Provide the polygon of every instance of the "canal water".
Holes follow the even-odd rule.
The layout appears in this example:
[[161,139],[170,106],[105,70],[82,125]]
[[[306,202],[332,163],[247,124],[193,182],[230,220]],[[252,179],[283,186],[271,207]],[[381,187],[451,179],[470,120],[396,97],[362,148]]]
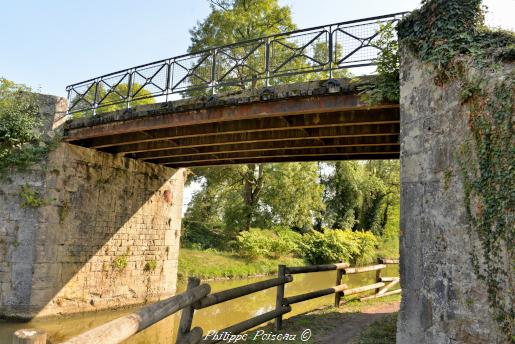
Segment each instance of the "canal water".
[[[272,310],[275,305],[276,288],[272,288],[194,312],[193,326],[200,326],[206,334],[208,330],[219,330],[244,320]],[[12,332],[22,328],[39,328],[44,329],[48,332],[51,343],[58,343],[87,330],[123,315],[130,313],[135,309],[126,309],[118,311],[106,311],[83,315],[32,321],[28,323],[20,323],[5,321],[0,321],[0,344],[12,344]],[[179,321],[180,314],[169,317],[143,331],[125,342],[128,344],[169,344],[174,342]],[[294,280],[286,285],[285,292],[286,297],[335,286],[336,271],[314,273],[294,275]],[[334,301],[334,295],[328,295],[319,298],[292,305],[292,311],[283,317],[286,318],[324,306],[332,305]],[[220,291],[271,278],[272,277],[262,277],[232,280],[211,281],[212,292]],[[364,273],[344,276],[342,282],[351,287],[356,287],[374,283],[375,279],[375,271]],[[398,265],[388,265],[386,269],[381,271],[383,276],[398,276]]]

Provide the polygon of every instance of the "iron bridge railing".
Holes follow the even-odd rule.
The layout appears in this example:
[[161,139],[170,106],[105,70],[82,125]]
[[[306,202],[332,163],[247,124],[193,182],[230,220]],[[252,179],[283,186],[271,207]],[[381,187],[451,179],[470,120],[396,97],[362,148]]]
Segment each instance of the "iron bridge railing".
[[286,83],[346,76],[344,69],[374,65],[380,49],[376,43],[386,26],[396,24],[407,12],[398,13],[321,26],[249,40],[174,57],[107,74],[85,81],[71,85],[67,87],[69,105],[68,113],[96,114],[130,107],[134,105],[168,101],[171,95],[178,94],[186,97],[275,85]]

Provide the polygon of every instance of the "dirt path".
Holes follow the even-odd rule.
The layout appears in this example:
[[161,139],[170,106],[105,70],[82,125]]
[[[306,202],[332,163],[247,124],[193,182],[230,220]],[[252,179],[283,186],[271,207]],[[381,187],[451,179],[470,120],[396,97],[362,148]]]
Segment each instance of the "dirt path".
[[350,344],[354,341],[361,331],[376,321],[389,314],[394,313],[399,311],[400,302],[394,302],[370,306],[362,309],[359,313],[338,313],[342,316],[329,319],[334,325],[334,330],[327,334],[316,339],[316,343],[321,344]]

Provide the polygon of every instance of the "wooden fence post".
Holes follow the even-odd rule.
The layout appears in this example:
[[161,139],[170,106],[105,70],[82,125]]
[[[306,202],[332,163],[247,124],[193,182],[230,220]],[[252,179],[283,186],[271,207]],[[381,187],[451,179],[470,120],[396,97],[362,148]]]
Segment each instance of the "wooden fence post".
[[[339,286],[341,283],[344,269],[337,269],[336,272],[336,282],[335,286]],[[339,307],[341,299],[341,292],[336,292],[335,295],[334,307]],[[344,261],[339,261],[339,263],[342,263]]]
[[[377,269],[379,270],[376,270],[376,283],[377,283],[381,282],[381,269]],[[377,264],[382,264],[382,260],[383,261],[381,258],[377,258]],[[379,288],[375,290],[375,294],[378,294],[380,290],[380,288]]]
[[[194,305],[190,305],[182,310],[177,337],[177,344],[185,340],[191,329],[192,322],[194,313]],[[187,291],[188,290],[192,289],[200,285],[200,279],[195,277],[188,277]]]
[[[282,309],[284,301],[284,293],[285,285],[284,283],[277,285],[276,304],[276,311],[280,311]],[[275,322],[275,328],[277,331],[281,330],[282,326],[282,314],[280,314],[276,317]],[[285,278],[286,266],[284,265],[279,265],[278,268],[278,278],[282,278],[283,279]]]
[[47,334],[44,330],[34,329],[21,329],[14,332],[13,339],[13,344],[46,344],[47,340]]

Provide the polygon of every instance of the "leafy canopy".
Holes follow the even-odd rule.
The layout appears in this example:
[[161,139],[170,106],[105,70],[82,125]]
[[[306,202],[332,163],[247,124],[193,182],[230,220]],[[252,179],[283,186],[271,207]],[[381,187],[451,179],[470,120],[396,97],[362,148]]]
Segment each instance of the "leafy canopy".
[[43,158],[51,147],[52,141],[49,136],[42,132],[43,123],[39,115],[38,97],[25,85],[17,84],[4,78],[0,78],[0,173],[3,173],[8,167],[25,168]]

